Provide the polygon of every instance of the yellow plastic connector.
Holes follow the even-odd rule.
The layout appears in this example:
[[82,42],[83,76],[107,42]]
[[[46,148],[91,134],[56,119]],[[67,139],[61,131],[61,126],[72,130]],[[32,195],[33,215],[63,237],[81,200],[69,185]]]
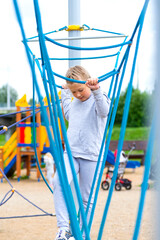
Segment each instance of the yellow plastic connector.
[[65,30],[68,31],[83,31],[83,27],[82,27],[79,25],[69,25],[67,29]]
[[7,126],[3,126],[3,130],[7,131],[8,129],[8,127]]
[[14,193],[15,192],[15,188],[12,188],[12,192]]

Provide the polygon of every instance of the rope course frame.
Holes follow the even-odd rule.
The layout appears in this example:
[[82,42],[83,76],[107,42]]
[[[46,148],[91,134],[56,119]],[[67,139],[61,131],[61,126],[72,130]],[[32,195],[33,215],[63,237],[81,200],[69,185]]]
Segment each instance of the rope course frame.
[[[43,214],[27,215],[20,216],[16,216],[2,217],[0,215],[0,219],[6,219],[21,218],[32,217],[49,216],[55,216],[57,215],[53,214],[47,212],[41,208],[39,207],[35,204],[25,197],[18,191],[15,189],[5,174],[0,167],[0,171],[1,173],[8,183],[10,185],[11,189],[8,191],[0,202],[0,207],[4,204],[12,197],[14,193],[16,193],[26,201],[30,203],[33,206],[38,209],[42,212],[43,212]],[[11,193],[10,195],[8,194]],[[8,195],[8,199],[7,197]]]
[[[25,48],[32,74],[33,82],[33,97],[36,90],[40,104],[40,110],[44,116],[45,124],[50,141],[51,151],[55,161],[61,184],[71,222],[71,227],[74,235],[78,240],[82,240],[82,230],[84,229],[86,235],[86,239],[90,240],[90,231],[92,223],[103,170],[108,151],[117,108],[122,84],[132,43],[137,32],[137,36],[135,52],[127,93],[120,134],[120,140],[118,146],[117,160],[115,166],[110,188],[99,231],[98,240],[102,239],[103,230],[112,196],[118,170],[118,166],[120,158],[120,153],[122,149],[128,115],[132,91],[132,85],[140,39],[144,20],[149,0],[145,0],[144,5],[132,34],[130,40],[126,41],[126,36],[119,33],[119,37],[125,37],[124,43],[117,44],[112,46],[108,46],[96,48],[80,48],[61,44],[46,36],[48,34],[57,32],[56,30],[45,34],[43,33],[40,10],[39,7],[38,0],[34,0],[34,6],[38,32],[38,36],[30,38],[26,38],[20,13],[17,1],[13,0],[15,11],[21,31]],[[85,51],[109,49],[118,47],[119,51],[114,55],[117,56],[114,68],[111,72],[99,77],[99,82],[106,80],[108,78],[112,77],[111,83],[108,95],[110,96],[112,91],[111,102],[111,106],[105,130],[97,165],[86,212],[84,210],[80,193],[76,174],[74,169],[72,156],[67,138],[65,126],[59,100],[57,92],[57,86],[55,82],[54,76],[60,77],[68,81],[68,79],[52,71],[50,60],[68,60],[68,58],[62,59],[53,59],[49,58],[45,42],[49,41],[58,46],[81,51]],[[60,120],[61,126],[72,171],[73,175],[73,178],[83,223],[83,227],[81,230],[76,215],[76,208],[70,187],[68,181],[63,158],[63,151],[60,138],[60,133],[58,127],[58,117]],[[150,166],[150,161],[153,149],[153,129],[152,127],[148,145],[151,149],[146,154],[144,183],[142,187],[141,197],[137,219],[133,237],[133,240],[137,240],[141,223],[141,218],[143,210],[146,191],[146,183]],[[35,62],[40,71],[47,97],[51,120],[51,124],[54,135],[54,141],[51,132],[50,124],[47,118],[47,114],[46,109],[42,100],[43,99],[39,88],[35,70]],[[29,47],[27,42],[34,41],[37,37],[40,46],[41,58],[36,58]],[[93,206],[89,222],[87,225],[86,217],[90,201],[95,187],[96,177],[98,170],[100,171],[95,193]],[[123,46],[127,46],[124,54],[120,63],[118,64],[120,52]],[[85,31],[91,30],[107,32],[107,31],[91,28],[84,24],[83,26]],[[99,165],[102,155],[103,148],[104,150],[104,154],[101,167],[99,170]],[[35,117],[35,106],[33,103],[33,120]],[[59,31],[67,30],[66,26],[58,30]],[[111,115],[114,98],[115,100],[113,112]],[[0,134],[2,134],[4,130],[0,130]],[[78,80],[71,80],[74,82],[78,82]],[[110,56],[102,56],[106,58]],[[42,62],[40,66],[39,60]],[[108,32],[111,33],[116,34],[118,33]],[[108,132],[108,127],[110,124],[109,130]],[[51,102],[50,100],[50,96],[51,94]],[[107,135],[107,141],[105,141]]]

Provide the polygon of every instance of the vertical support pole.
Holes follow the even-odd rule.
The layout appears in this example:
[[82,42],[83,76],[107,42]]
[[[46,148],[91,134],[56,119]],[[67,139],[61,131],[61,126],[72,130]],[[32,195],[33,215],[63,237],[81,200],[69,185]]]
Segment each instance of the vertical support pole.
[[[69,25],[80,25],[80,0],[68,0],[68,21]],[[81,54],[80,50],[73,50],[69,49],[69,58],[80,58]],[[80,47],[81,45],[81,44],[80,40],[69,40],[69,45],[74,46]],[[69,31],[68,34],[69,37],[80,37],[80,31]],[[81,61],[79,60],[69,60],[69,67],[72,67],[76,65],[80,65],[81,63]]]
[[[80,20],[80,0],[68,0],[68,19],[69,25],[81,25]],[[81,51],[79,50],[73,50],[69,49],[69,58],[80,58],[81,56]],[[78,205],[78,201],[75,190],[73,180],[70,185],[71,185],[72,192],[75,203],[76,209],[78,213],[79,206]],[[81,40],[69,40],[69,45],[79,47],[81,46]],[[69,37],[80,37],[80,35],[81,31],[69,31],[68,34]],[[69,60],[69,68],[74,66],[77,65],[81,65],[81,61],[79,60]]]
[[[31,155],[29,154],[27,155],[26,164],[27,175],[29,178],[30,174],[31,160]],[[29,123],[27,124],[31,123],[31,117],[30,117],[26,120],[26,124]],[[27,111],[26,113],[26,117],[31,115],[31,111]],[[26,147],[27,151],[31,150],[30,149],[30,147]],[[26,109],[29,110],[29,107]]]
[[[46,143],[46,147],[50,147],[50,142],[48,137],[48,133],[47,136]],[[47,107],[47,113],[49,121],[50,123],[50,116],[49,111],[49,107]],[[48,131],[46,130],[45,128],[46,132]]]
[[[18,181],[20,181],[21,167],[21,161],[20,146],[19,148],[18,143],[20,143],[20,128],[18,127],[16,128],[17,134],[17,158],[16,165],[17,177]],[[19,113],[20,109],[19,105],[17,108],[16,121],[17,122],[21,120],[21,113]]]
[[[3,148],[4,147],[0,146],[0,167],[2,170],[3,172]],[[2,183],[3,181],[3,175],[0,171],[0,177]]]
[[[37,130],[36,133],[36,143],[38,144],[37,149],[37,155],[40,167],[41,165],[41,158],[40,143],[40,133],[41,119],[40,113],[39,111],[36,115],[36,121],[38,125],[36,129]],[[38,168],[38,165],[37,168],[37,176],[39,182],[40,179],[40,172]]]

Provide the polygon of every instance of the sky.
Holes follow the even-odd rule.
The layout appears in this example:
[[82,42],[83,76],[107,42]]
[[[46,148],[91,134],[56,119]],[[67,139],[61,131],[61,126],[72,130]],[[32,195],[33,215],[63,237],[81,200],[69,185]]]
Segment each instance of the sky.
[[[13,5],[12,0],[5,1],[1,1],[0,6],[1,37],[0,40],[0,88],[5,84],[8,84],[17,90],[19,99],[26,93],[28,101],[32,96],[32,80],[31,73],[23,44],[20,29],[16,17]],[[81,20],[81,25],[86,24],[92,28],[94,28],[122,33],[129,36],[132,34],[143,5],[145,0],[81,0],[80,14]],[[136,87],[138,86],[141,91],[152,91],[154,85],[155,75],[155,65],[154,61],[155,49],[154,44],[156,33],[154,21],[154,1],[150,1],[147,11],[144,24],[139,49],[137,63],[133,85]],[[68,0],[39,0],[40,9],[41,13],[43,30],[46,33],[68,25]],[[26,37],[31,37],[37,35],[35,15],[34,12],[33,0],[18,0],[26,35]],[[100,76],[111,70],[115,63],[115,59],[110,59],[96,60],[86,60],[81,63],[90,73],[94,78]],[[119,40],[101,39],[97,40],[82,40],[81,45],[85,47],[92,46],[105,46]],[[68,57],[68,50],[48,44],[48,52],[51,57]],[[53,71],[54,71],[64,76],[68,68],[68,61],[54,61],[52,64]],[[124,80],[123,89],[126,88],[130,74],[130,69],[132,64],[132,60],[129,60],[128,66]],[[40,57],[38,43],[30,43],[29,45],[36,57]],[[53,37],[67,37],[68,32],[64,31],[60,33],[55,33]],[[102,88],[108,90],[110,82],[106,80],[106,81],[102,83]],[[92,36],[104,36],[104,33],[101,33],[94,31],[94,33],[88,33]],[[105,55],[105,52],[94,51],[93,56]],[[56,78],[57,84],[62,84],[63,80]],[[133,57],[134,49],[134,43],[133,45],[131,53],[131,58]],[[41,79],[38,72],[37,75],[41,87]],[[88,53],[81,53],[85,56],[88,56]],[[64,45],[68,43],[63,41]]]

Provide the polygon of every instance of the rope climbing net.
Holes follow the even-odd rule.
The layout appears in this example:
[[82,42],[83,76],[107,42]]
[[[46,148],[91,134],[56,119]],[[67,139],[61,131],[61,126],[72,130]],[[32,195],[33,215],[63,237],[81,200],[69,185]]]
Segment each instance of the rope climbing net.
[[10,186],[11,188],[5,195],[0,202],[0,207],[5,204],[5,203],[9,201],[14,194],[15,193],[17,194],[26,201],[39,210],[44,214],[27,215],[19,216],[14,216],[4,217],[0,216],[0,219],[6,219],[19,218],[32,217],[49,216],[55,216],[55,214],[52,214],[47,212],[41,208],[39,207],[28,199],[13,187],[13,186],[5,174],[2,170],[1,168],[0,171],[3,176],[6,180]]
[[[72,173],[76,194],[78,200],[79,210],[81,216],[86,237],[86,239],[90,239],[90,232],[96,205],[103,172],[107,156],[118,105],[122,85],[133,41],[135,41],[135,48],[131,72],[129,80],[123,115],[119,140],[117,158],[111,183],[99,231],[98,238],[100,240],[102,237],[104,226],[109,208],[118,171],[119,160],[124,138],[132,92],[133,79],[141,34],[145,15],[149,1],[150,0],[146,0],[129,41],[127,36],[123,34],[117,33],[91,28],[85,24],[78,29],[72,26],[60,28],[58,31],[69,31],[73,30],[90,31],[90,30],[102,32],[109,35],[104,37],[108,37],[119,38],[120,40],[118,44],[99,47],[77,47],[63,44],[58,42],[59,39],[53,39],[47,35],[58,32],[55,31],[44,34],[43,31],[38,0],[33,0],[38,33],[38,36],[30,38],[26,38],[21,16],[17,1],[13,0],[16,14],[19,23],[26,52],[32,74],[33,84],[33,103],[35,102],[35,91],[38,96],[40,106],[40,110],[42,114],[50,143],[50,150],[55,162],[63,192],[69,214],[72,231],[76,239],[82,239],[82,234],[77,217],[76,208],[70,185],[69,185],[65,168],[63,153],[63,149],[60,135],[59,124],[59,119]],[[69,144],[67,137],[66,130],[59,98],[57,88],[62,86],[56,85],[55,76],[66,80],[72,81],[71,80],[57,73],[52,70],[51,61],[54,60],[72,60],[69,58],[50,58],[46,45],[46,41],[63,48],[79,51],[92,51],[112,49],[118,49],[113,54],[84,58],[79,58],[83,60],[103,58],[116,57],[115,64],[112,70],[98,77],[98,82],[101,82],[107,79],[111,79],[108,95],[111,99],[110,111],[108,117],[104,133],[100,151],[91,190],[86,211],[84,209],[81,196],[80,191]],[[152,128],[148,144],[149,149],[146,155],[144,180],[143,181],[139,207],[134,231],[133,240],[138,238],[144,204],[145,194],[147,187],[147,180],[149,174],[150,162],[153,147],[152,143],[153,135],[153,130]],[[36,73],[36,64],[40,72],[42,79],[43,86],[48,103],[49,114],[49,118],[43,99]],[[41,55],[42,56],[37,59],[29,46],[29,42],[38,41]],[[89,221],[89,223],[87,223],[86,217],[89,210],[89,206],[94,190],[95,190],[93,205]],[[33,119],[35,120],[36,109],[33,104]],[[122,49],[125,49],[120,61],[120,55]],[[99,176],[97,182],[96,181],[98,172],[99,172]],[[75,79],[73,82],[79,83],[79,81]],[[4,128],[0,133],[7,131]],[[99,164],[102,157],[102,165]],[[103,159],[102,156],[103,149],[104,151]],[[77,58],[71,59],[74,60],[78,60]],[[80,83],[86,83],[81,81]]]

